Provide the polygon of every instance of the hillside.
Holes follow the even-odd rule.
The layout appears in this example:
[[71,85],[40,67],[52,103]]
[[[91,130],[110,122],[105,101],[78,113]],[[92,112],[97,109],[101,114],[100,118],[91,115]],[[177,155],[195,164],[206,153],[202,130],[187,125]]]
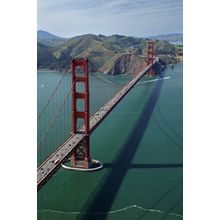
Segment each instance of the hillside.
[[46,68],[48,69],[52,69],[54,68],[53,63],[56,62],[56,58],[53,55],[53,51],[52,47],[50,47],[38,42],[37,45],[37,67],[38,69],[42,69]]
[[138,57],[137,55],[133,54],[122,54],[121,56],[116,59],[111,68],[106,71],[108,74],[115,75],[119,74],[132,73],[136,74],[137,73],[145,67],[146,67],[146,58],[142,57]]
[[[136,72],[146,64],[146,53],[147,49],[148,39],[143,38],[129,37],[120,35],[116,35],[108,36],[101,35],[85,34],[87,35],[78,36],[64,40],[58,44],[55,45],[42,43],[42,40],[39,41],[38,46],[38,68],[45,68],[59,70],[65,68],[65,67],[73,57],[87,57],[97,66],[104,72],[109,74],[134,73]],[[180,55],[182,49],[165,41],[155,40],[155,51],[156,55],[160,56],[165,59],[169,62],[178,62],[174,59],[177,55],[177,51]]]

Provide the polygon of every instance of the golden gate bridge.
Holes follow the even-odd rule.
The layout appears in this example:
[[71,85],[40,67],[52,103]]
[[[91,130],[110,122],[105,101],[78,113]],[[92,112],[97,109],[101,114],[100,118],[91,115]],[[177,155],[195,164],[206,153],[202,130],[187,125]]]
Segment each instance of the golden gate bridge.
[[[154,65],[158,64],[159,60],[158,58],[154,56],[154,42],[149,40],[148,45],[146,67],[141,71],[131,80],[126,84],[121,84],[102,74],[109,82],[102,80],[88,70],[91,65],[98,72],[100,72],[98,68],[87,58],[80,58],[72,59],[70,64],[65,71],[54,91],[39,114],[37,120],[47,123],[46,129],[38,135],[38,151],[40,155],[42,148],[49,148],[47,140],[56,125],[59,124],[65,135],[57,142],[52,142],[53,148],[50,148],[42,160],[40,156],[39,164],[37,170],[37,189],[39,190],[56,172],[61,166],[67,169],[90,171],[97,170],[102,168],[102,163],[99,161],[91,158],[90,149],[90,136],[100,124],[114,108],[138,82],[145,74],[149,77],[155,76]],[[89,75],[91,75],[103,82],[109,84],[123,86],[117,93],[91,116],[90,115],[90,92]],[[67,92],[62,91],[61,85],[70,68],[71,66],[71,85]],[[59,97],[60,101],[60,105],[55,103],[56,107],[50,107],[50,104],[55,97]],[[45,120],[43,116],[47,112],[52,112],[51,116],[49,116],[49,120]],[[71,165],[66,167],[65,163],[69,160],[71,161]],[[71,110],[65,105],[70,102],[71,106]],[[58,94],[63,93],[64,97]],[[60,114],[64,117],[60,119]],[[70,123],[72,127],[67,127]],[[59,136],[56,132],[55,136]]]

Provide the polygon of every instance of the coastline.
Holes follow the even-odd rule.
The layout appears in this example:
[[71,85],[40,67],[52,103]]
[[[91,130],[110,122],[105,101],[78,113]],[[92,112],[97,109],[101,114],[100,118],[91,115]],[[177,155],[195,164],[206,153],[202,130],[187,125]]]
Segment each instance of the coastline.
[[[66,69],[61,70],[57,70],[45,69],[37,69],[37,72],[53,73],[55,72],[57,73],[61,73]],[[183,64],[183,61],[179,61],[175,60],[177,61],[169,62],[165,65],[169,66],[177,64]],[[135,74],[133,73],[125,73],[121,74],[116,74],[118,75],[122,75]],[[114,76],[114,74],[111,75],[110,73],[110,76]]]

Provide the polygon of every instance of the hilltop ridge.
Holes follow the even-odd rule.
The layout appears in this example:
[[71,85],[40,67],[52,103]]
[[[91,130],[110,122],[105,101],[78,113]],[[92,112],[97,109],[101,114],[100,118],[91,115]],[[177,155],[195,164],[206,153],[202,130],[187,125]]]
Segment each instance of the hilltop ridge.
[[[108,36],[102,35],[86,34],[66,39],[49,35],[48,38],[39,38],[37,46],[38,52],[38,61],[37,65],[38,69],[45,68],[47,69],[60,70],[65,68],[73,57],[87,57],[104,72],[108,74],[112,74],[135,73],[146,64],[146,58],[148,39],[146,38],[139,38],[121,35],[114,35]],[[169,42],[160,40],[155,40],[155,51],[156,55],[163,58],[166,63],[181,61],[182,47],[170,44]]]

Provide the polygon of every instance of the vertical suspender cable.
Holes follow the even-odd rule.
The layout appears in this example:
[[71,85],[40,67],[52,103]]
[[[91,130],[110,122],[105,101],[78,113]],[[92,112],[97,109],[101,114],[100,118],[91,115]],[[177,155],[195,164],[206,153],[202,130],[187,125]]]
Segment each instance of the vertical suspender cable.
[[[72,85],[67,95],[64,100],[64,101],[58,110],[53,120],[50,124],[48,128],[39,142],[38,147],[40,147],[45,139],[48,135],[49,132],[51,128],[54,124],[58,117],[61,111],[66,103],[69,96],[72,90]],[[81,73],[84,67],[85,63],[84,63],[79,74]],[[73,86],[74,86],[77,80],[77,77],[73,84]]]

